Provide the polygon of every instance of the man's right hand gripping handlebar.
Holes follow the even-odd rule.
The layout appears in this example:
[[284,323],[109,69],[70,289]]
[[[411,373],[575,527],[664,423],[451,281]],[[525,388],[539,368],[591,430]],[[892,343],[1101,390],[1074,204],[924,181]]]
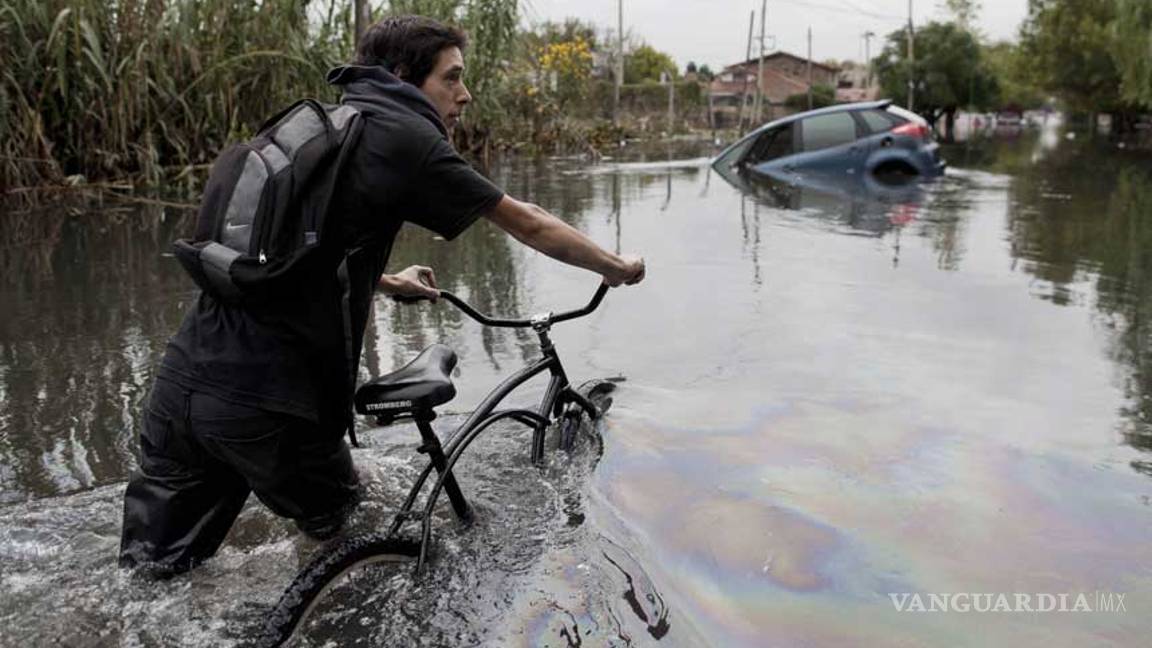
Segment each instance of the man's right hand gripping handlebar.
[[644,258],[637,255],[620,255],[617,267],[603,274],[603,282],[611,287],[617,287],[621,285],[635,285],[644,279],[646,270]]

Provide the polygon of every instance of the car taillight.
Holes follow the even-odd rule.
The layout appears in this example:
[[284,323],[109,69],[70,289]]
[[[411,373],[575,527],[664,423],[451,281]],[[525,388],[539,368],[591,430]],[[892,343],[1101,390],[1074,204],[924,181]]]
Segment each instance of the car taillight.
[[924,140],[929,140],[931,137],[931,131],[926,125],[915,122],[909,122],[892,129],[892,133],[899,135],[918,137]]

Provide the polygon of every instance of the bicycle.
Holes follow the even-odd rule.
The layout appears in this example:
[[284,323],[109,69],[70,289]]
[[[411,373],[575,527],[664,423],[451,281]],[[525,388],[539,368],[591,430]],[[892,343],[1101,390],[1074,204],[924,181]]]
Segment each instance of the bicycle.
[[[549,312],[521,320],[493,318],[480,313],[451,292],[439,291],[442,298],[482,325],[503,328],[532,328],[539,340],[542,357],[499,383],[458,428],[445,447],[430,424],[437,416],[434,408],[451,400],[457,394],[450,375],[457,362],[456,354],[444,344],[432,344],[404,367],[368,382],[356,390],[354,403],[357,413],[373,416],[382,427],[405,419],[414,421],[423,443],[416,450],[429,456],[428,465],[423,468],[387,531],[354,536],[312,559],[299,573],[281,597],[267,621],[260,645],[279,646],[292,637],[336,584],[352,572],[379,562],[400,565],[414,563],[417,576],[426,568],[433,513],[440,493],[444,491],[456,516],[467,523],[473,514],[452,470],[472,441],[498,421],[513,420],[532,428],[530,458],[535,465],[543,463],[546,431],[554,426],[561,450],[572,450],[585,416],[590,422],[599,419],[610,406],[615,380],[591,381],[574,390],[549,335],[552,325],[585,316],[596,310],[609,288],[602,283],[588,304],[582,308],[557,314]],[[551,378],[537,409],[495,409],[507,396],[530,379],[547,371]],[[398,535],[407,521],[420,521],[419,539],[414,541]],[[438,474],[420,510],[414,506],[433,470]],[[420,301],[402,298],[397,301]]]

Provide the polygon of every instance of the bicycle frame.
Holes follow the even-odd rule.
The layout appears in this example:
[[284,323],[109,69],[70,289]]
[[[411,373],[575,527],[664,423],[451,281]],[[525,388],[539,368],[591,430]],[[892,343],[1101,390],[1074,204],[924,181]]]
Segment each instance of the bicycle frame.
[[[538,466],[543,460],[546,429],[554,418],[560,416],[566,405],[573,404],[587,412],[590,418],[598,418],[600,413],[596,405],[572,388],[557,352],[548,334],[553,323],[585,315],[597,307],[608,287],[602,285],[588,306],[580,310],[553,316],[549,314],[538,316],[529,321],[495,320],[481,315],[450,293],[443,291],[441,295],[481,323],[506,327],[532,326],[538,336],[543,357],[518,371],[497,385],[458,428],[449,442],[442,447],[431,426],[435,412],[417,413],[414,419],[425,443],[417,450],[430,454],[430,462],[421,472],[388,531],[389,536],[396,534],[405,520],[416,517],[421,520],[420,552],[417,567],[418,573],[424,568],[431,531],[431,520],[440,491],[446,492],[457,515],[464,520],[471,518],[469,507],[455,480],[452,470],[470,444],[492,425],[502,420],[511,419],[532,427],[531,461]],[[528,381],[546,371],[550,373],[550,381],[537,408],[496,409],[507,396]],[[438,475],[420,513],[412,513],[416,500],[434,469]]]

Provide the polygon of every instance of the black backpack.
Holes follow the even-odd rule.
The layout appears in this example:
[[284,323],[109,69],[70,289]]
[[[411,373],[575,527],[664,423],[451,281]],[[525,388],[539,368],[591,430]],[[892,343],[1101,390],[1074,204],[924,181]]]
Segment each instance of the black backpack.
[[201,289],[218,299],[233,303],[258,304],[260,300],[290,292],[294,274],[312,263],[323,240],[325,223],[340,170],[363,129],[361,111],[349,105],[325,105],[312,100],[299,101],[266,122],[252,140],[230,146],[220,154],[212,167],[200,207],[194,238],[175,241],[174,254]]

